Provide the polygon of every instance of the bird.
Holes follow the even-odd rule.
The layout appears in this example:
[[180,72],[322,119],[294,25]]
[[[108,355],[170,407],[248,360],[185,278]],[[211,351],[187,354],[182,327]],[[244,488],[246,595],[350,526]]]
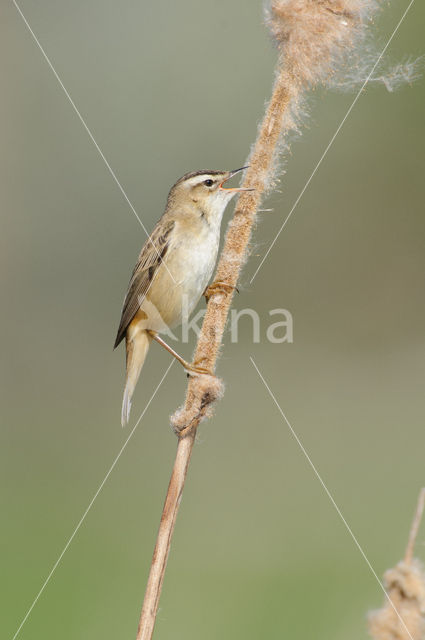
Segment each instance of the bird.
[[238,192],[253,190],[246,188],[227,188],[223,186],[231,177],[247,168],[243,167],[232,171],[200,170],[187,173],[173,185],[168,195],[165,210],[142,248],[131,276],[121,313],[114,349],[125,339],[126,355],[126,373],[121,416],[122,427],[128,424],[133,394],[151,342],[155,340],[180,362],[189,375],[211,374],[208,370],[187,362],[160,337],[160,333],[177,326],[192,312],[203,294],[208,298],[216,291],[227,291],[234,288],[223,282],[215,282],[208,287],[216,262],[220,238],[221,222],[226,206]]

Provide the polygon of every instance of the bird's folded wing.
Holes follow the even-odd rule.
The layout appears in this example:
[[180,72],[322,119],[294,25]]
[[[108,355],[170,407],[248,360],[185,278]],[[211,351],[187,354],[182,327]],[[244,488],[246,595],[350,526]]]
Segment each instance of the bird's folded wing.
[[165,222],[162,218],[143,247],[131,277],[126,296],[123,305],[121,319],[114,347],[117,347],[122,340],[129,324],[140,307],[155,276],[157,269],[161,264],[167,252],[170,242],[171,231],[176,223],[172,220]]

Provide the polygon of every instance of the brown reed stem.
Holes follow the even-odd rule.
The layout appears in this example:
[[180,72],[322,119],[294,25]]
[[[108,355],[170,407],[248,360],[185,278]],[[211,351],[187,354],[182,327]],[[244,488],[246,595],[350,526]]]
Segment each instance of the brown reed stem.
[[[280,51],[274,88],[249,159],[243,186],[256,190],[243,193],[240,197],[226,235],[224,246],[214,280],[230,285],[228,293],[216,291],[209,300],[206,313],[194,356],[196,363],[214,372],[233,295],[241,270],[246,259],[257,210],[263,196],[272,184],[279,141],[284,133],[296,127],[291,114],[298,111],[298,94],[333,75],[341,53],[352,49],[356,33],[363,23],[364,2],[354,2],[350,0],[272,0],[268,17],[268,23]],[[162,515],[138,630],[137,640],[151,640],[172,536],[197,429],[202,419],[211,415],[211,405],[221,394],[221,384],[215,376],[202,375],[190,378],[184,404],[170,419],[178,440],[177,453]]]
[[414,549],[418,532],[420,526],[425,505],[425,487],[420,490],[417,504],[415,513],[409,534],[408,544],[407,545],[404,560],[406,564],[411,564],[413,559]]
[[162,585],[166,567],[170,546],[183,489],[195,437],[195,431],[186,437],[179,439],[176,456],[163,510],[146,589],[137,635],[137,640],[150,640],[153,633]]
[[[172,537],[198,425],[207,412],[209,404],[216,396],[203,377],[192,377],[189,381],[185,406],[179,418],[185,420],[181,428],[176,428],[178,439],[177,452],[164,506],[146,589],[136,640],[150,640],[152,636]],[[256,212],[263,193],[281,132],[283,114],[288,105],[291,93],[286,86],[287,75],[283,70],[276,82],[271,100],[268,106],[250,161],[250,165],[244,181],[244,186],[254,187],[256,191],[243,193],[236,207],[232,223],[229,228],[217,270],[215,279],[236,286],[239,275],[244,263]],[[220,293],[213,295],[210,299],[195,353],[195,359],[214,372],[233,292]]]

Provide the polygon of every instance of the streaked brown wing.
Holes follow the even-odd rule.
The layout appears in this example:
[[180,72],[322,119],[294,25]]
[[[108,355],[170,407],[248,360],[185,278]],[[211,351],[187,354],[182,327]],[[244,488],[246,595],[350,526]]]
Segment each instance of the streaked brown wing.
[[170,235],[175,223],[172,220],[166,223],[161,219],[142,249],[135,267],[132,274],[123,306],[122,311],[121,319],[115,343],[114,348],[118,346],[124,337],[128,326],[139,308],[153,279],[157,269],[161,263],[169,247]]

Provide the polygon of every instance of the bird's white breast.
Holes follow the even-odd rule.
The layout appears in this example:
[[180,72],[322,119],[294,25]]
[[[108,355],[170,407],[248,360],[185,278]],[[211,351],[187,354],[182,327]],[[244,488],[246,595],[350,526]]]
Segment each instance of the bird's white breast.
[[170,260],[170,267],[175,262],[179,276],[176,280],[182,292],[187,298],[188,312],[191,313],[196,305],[209,282],[213,272],[216,261],[219,243],[219,234],[220,230],[218,225],[211,225],[203,221],[198,233],[186,235],[185,239],[182,243],[179,249],[175,251],[174,260]]
[[189,228],[180,228],[177,220],[176,227],[173,231],[173,236],[164,261],[157,274],[142,307],[148,316],[146,327],[160,332],[178,325],[182,322],[183,317],[187,317],[191,314],[211,279],[216,261],[220,237],[220,220],[214,225],[201,218]]

